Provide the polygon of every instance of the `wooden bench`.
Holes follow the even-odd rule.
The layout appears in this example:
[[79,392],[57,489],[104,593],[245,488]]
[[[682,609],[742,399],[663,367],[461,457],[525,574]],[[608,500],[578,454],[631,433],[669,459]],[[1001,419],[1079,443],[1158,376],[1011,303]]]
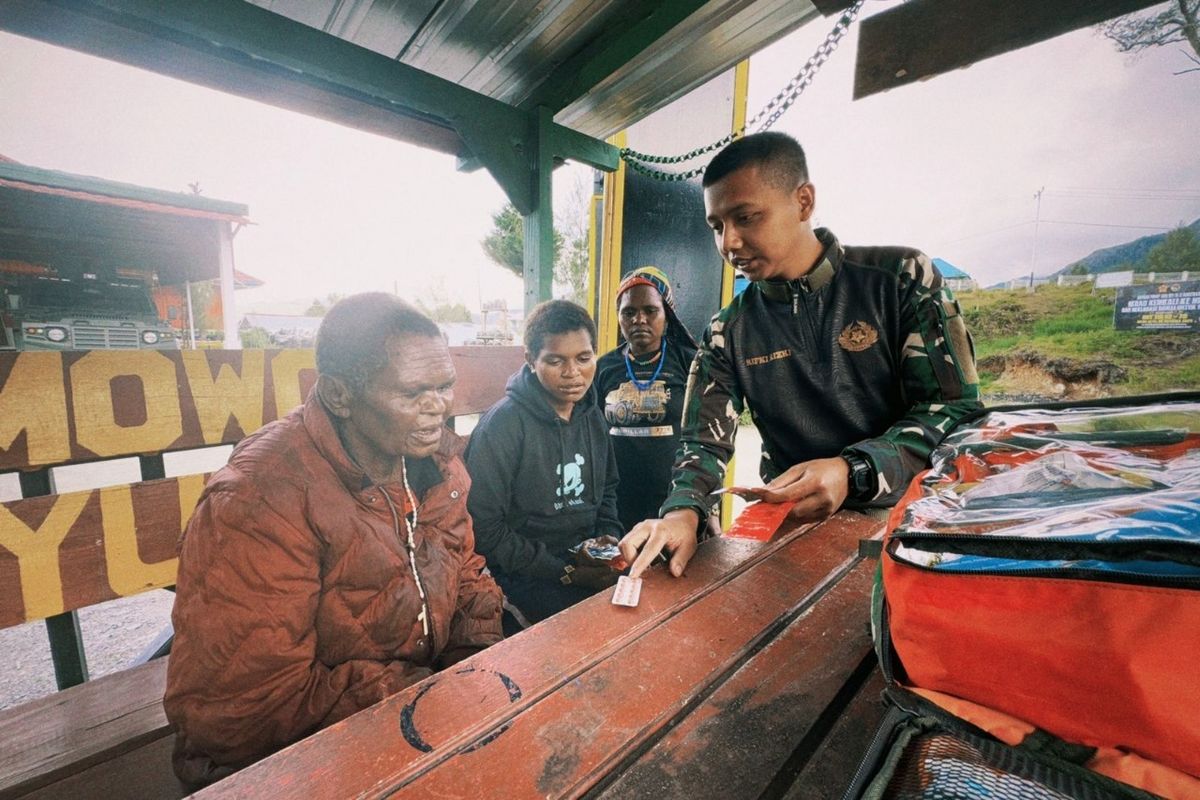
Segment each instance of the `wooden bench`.
[[[199,798],[423,797],[836,798],[844,791],[883,713],[868,624],[874,560],[860,555],[859,542],[881,534],[881,523],[850,511],[814,527],[784,524],[768,543],[723,537],[704,542],[681,580],[657,570],[648,574],[637,609],[614,607],[606,591],[198,793]],[[770,507],[751,506],[735,525],[753,526],[772,516]]]
[[[105,351],[0,353],[0,472],[19,471],[23,499],[0,504],[0,629],[35,620],[47,621],[60,693],[0,712],[0,800],[18,797],[178,797],[183,793],[170,768],[171,738],[161,706],[166,662],[163,658],[89,682],[76,609],[174,584],[177,540],[204,485],[204,474],[166,478],[162,453],[229,444],[300,404],[315,380],[312,350],[250,351],[197,351]],[[523,360],[518,347],[450,348],[458,374],[453,415],[480,413],[503,395],[505,381]],[[141,483],[55,495],[50,467],[130,456],[140,457]]]

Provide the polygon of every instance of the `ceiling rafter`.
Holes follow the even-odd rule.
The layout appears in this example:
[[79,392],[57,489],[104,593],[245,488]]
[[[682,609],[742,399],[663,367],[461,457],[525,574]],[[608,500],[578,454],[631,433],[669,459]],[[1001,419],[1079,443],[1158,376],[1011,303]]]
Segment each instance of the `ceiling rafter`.
[[657,41],[668,32],[706,4],[709,0],[668,0],[655,5],[645,4],[645,14],[621,27],[608,28],[605,32],[555,68],[554,72],[520,103],[520,107],[532,109],[538,106],[546,106],[557,112],[579,98]]

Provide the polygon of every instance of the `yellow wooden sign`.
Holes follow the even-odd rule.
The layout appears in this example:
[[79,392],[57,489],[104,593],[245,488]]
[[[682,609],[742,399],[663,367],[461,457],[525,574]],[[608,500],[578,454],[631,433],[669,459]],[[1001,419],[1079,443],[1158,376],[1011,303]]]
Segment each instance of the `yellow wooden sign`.
[[315,381],[314,355],[312,350],[258,351],[142,351],[27,352],[0,354],[0,470],[28,468],[70,462],[191,448],[233,442],[300,404]]
[[108,600],[175,584],[177,540],[201,493],[206,476],[196,475],[0,503],[0,628],[39,619]]
[[[29,352],[0,354],[0,471],[231,443],[301,404],[316,379],[312,350],[151,352]],[[206,475],[189,476],[0,503],[0,629],[175,583],[178,539],[203,490]],[[451,348],[458,378],[455,388],[454,414],[482,412],[503,395],[506,378],[522,365],[522,349],[514,347]]]

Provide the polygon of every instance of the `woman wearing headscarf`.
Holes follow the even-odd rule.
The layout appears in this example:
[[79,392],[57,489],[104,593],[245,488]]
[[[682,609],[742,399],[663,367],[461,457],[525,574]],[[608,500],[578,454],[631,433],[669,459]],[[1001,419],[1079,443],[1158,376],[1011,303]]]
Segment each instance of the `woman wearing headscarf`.
[[679,443],[683,403],[689,369],[698,345],[675,314],[671,283],[663,271],[648,265],[631,272],[618,287],[617,304],[620,338],[619,346],[599,359],[595,384],[614,447],[620,479],[617,492],[618,516],[627,529],[644,519],[658,517],[659,507],[668,493],[675,456]]

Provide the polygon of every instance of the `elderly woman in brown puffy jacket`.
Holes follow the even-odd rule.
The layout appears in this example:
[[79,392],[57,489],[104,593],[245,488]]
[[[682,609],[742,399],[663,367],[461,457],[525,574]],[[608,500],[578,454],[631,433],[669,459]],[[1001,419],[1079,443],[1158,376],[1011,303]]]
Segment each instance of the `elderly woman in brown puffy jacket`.
[[438,327],[414,309],[388,294],[349,297],[334,307],[322,323],[316,346],[318,383],[305,405],[246,438],[208,484],[182,539],[173,622],[177,633],[170,658],[164,707],[177,733],[174,769],[190,785],[210,783],[500,640],[501,595],[476,553],[466,502],[469,479],[459,455],[462,442],[443,425],[451,406],[454,369]]

